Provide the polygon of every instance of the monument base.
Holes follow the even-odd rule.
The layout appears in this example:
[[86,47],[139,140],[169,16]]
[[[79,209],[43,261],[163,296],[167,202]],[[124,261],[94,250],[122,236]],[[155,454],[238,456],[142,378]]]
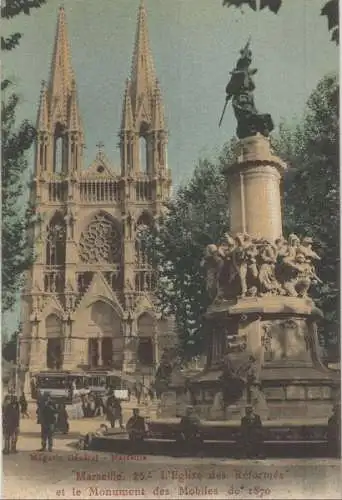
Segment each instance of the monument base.
[[[305,419],[307,423],[318,418],[328,419],[335,402],[339,400],[340,377],[339,372],[328,369],[321,362],[319,357],[316,321],[322,315],[311,299],[291,297],[266,297],[250,297],[231,302],[226,301],[213,305],[208,312],[208,320],[212,334],[207,366],[203,372],[189,379],[185,390],[184,383],[172,384],[162,398],[159,413],[160,418],[183,416],[187,405],[193,405],[200,418],[210,421],[240,421],[245,412],[246,405],[251,404],[263,421],[282,419],[290,420]],[[234,382],[239,378],[235,375],[247,368],[247,373],[253,367],[247,365],[253,357],[255,379],[247,389],[246,380],[242,392],[228,401],[223,401],[234,389]],[[230,366],[235,372],[233,377],[225,379],[224,355],[227,341],[238,347],[228,355]]]

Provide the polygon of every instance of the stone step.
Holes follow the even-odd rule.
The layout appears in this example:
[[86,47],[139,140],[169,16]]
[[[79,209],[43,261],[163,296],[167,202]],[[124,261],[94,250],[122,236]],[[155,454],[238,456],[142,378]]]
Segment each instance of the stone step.
[[[159,439],[155,438],[147,439],[144,442],[134,445],[123,435],[116,436],[103,436],[94,438],[91,444],[91,449],[95,451],[105,451],[126,454],[133,454],[137,453],[145,455],[193,456],[202,457],[202,456],[215,457],[232,457],[236,458],[243,455],[243,451],[235,440],[227,440],[223,441],[213,440],[205,440],[203,443],[189,447],[182,446],[173,439]],[[286,457],[290,458],[309,457],[319,457],[323,458],[330,457],[332,453],[328,449],[326,441],[322,440],[315,440],[303,442],[293,441],[278,441],[270,440],[265,442],[262,450],[263,456],[270,457]]]

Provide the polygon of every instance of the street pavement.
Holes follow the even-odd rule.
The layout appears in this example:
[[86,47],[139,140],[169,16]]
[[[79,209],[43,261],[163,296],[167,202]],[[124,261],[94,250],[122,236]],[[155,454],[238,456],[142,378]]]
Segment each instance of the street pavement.
[[22,419],[17,454],[3,455],[3,487],[1,499],[51,499],[62,498],[66,499],[83,498],[101,499],[114,498],[135,499],[139,498],[192,499],[299,499],[341,499],[340,461],[331,459],[309,459],[245,460],[158,456],[148,455],[122,455],[100,452],[87,452],[79,450],[75,446],[81,434],[96,430],[105,419],[99,417],[95,419],[86,419],[70,421],[70,433],[66,435],[55,435],[54,452],[36,452],[40,447],[40,428],[33,419]]

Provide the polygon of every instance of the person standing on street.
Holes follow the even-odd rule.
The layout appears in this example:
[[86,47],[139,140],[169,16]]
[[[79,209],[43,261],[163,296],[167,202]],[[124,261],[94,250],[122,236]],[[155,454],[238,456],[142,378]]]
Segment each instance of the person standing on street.
[[23,392],[20,397],[19,400],[21,415],[22,418],[26,417],[29,418],[28,409],[28,405],[24,392]]
[[340,404],[335,404],[333,408],[333,412],[328,421],[328,425],[327,438],[329,455],[333,457],[339,458],[341,455],[341,408]]
[[94,400],[95,404],[94,417],[101,416],[103,411],[103,402],[100,394],[96,393],[95,392]]
[[55,428],[57,411],[56,407],[51,399],[50,395],[48,394],[45,400],[39,406],[39,420],[41,427],[41,440],[42,446],[39,451],[46,451],[46,446],[48,443],[48,451],[51,452],[53,447],[53,435]]
[[241,444],[243,453],[247,458],[251,458],[262,457],[263,437],[262,427],[262,423],[259,415],[255,414],[252,405],[247,405],[245,411],[245,416],[241,420]]
[[18,400],[15,395],[11,395],[6,397],[3,404],[2,411],[3,427],[4,447],[3,454],[16,453],[18,449],[16,449],[19,431],[20,416],[20,412]]
[[116,420],[118,420],[121,429],[124,429],[122,415],[122,409],[121,404],[119,400],[112,391],[107,400],[106,410],[107,416],[107,420],[109,420],[111,425],[111,428],[114,428]]
[[143,383],[142,385],[141,381],[137,381],[135,385],[135,394],[137,401],[138,405],[140,405],[142,394],[143,396]]
[[139,441],[143,441],[147,435],[147,430],[144,418],[140,416],[138,408],[133,408],[133,415],[129,419],[126,425],[127,433],[128,431],[130,441],[134,442]]

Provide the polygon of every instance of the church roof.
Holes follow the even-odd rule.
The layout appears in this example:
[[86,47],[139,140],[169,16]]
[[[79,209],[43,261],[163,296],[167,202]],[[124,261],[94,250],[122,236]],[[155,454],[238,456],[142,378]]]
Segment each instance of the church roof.
[[119,172],[117,168],[113,165],[111,163],[105,154],[101,151],[99,151],[95,159],[87,169],[81,171],[81,178],[102,179],[111,179],[119,177]]

